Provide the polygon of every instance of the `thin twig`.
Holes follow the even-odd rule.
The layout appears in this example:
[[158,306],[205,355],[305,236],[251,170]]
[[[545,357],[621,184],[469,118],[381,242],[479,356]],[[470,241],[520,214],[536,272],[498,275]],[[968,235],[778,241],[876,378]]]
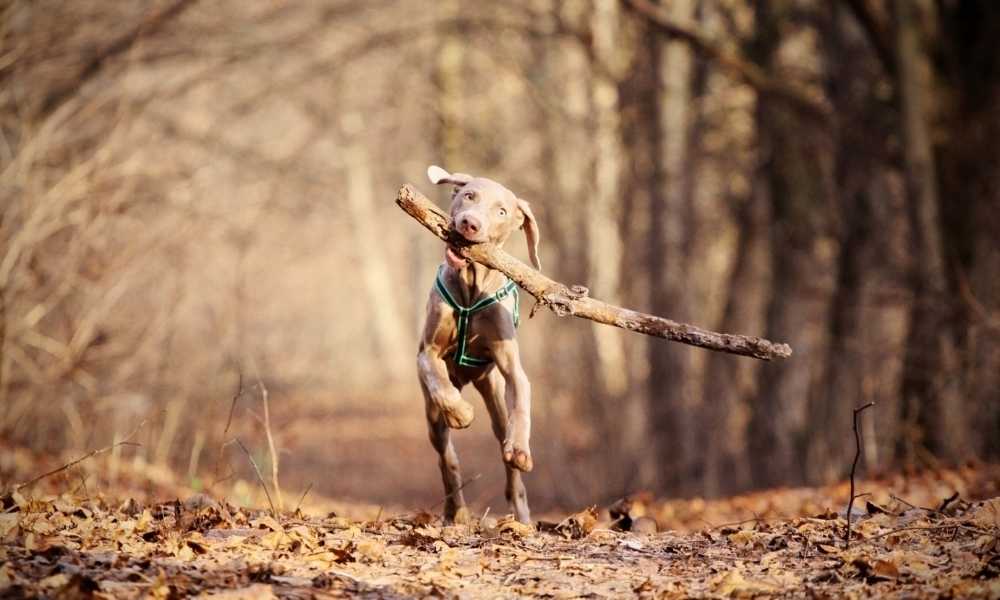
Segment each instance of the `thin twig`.
[[123,439],[110,445],[90,452],[72,461],[57,468],[42,474],[24,483],[14,487],[12,491],[19,491],[35,484],[44,479],[64,471],[86,460],[103,453],[108,452],[122,445],[141,447],[141,444],[130,442],[129,440],[136,435],[141,428],[146,424],[147,420],[143,419],[137,427]]
[[924,507],[919,507],[900,497],[890,493],[890,498],[896,501],[906,505],[912,509],[919,510],[924,510],[926,511],[931,510]]
[[274,488],[278,507],[283,509],[283,500],[278,478],[279,468],[279,459],[272,433],[270,418],[269,403],[269,393],[261,378],[256,361],[251,358],[251,364],[257,381],[257,385],[260,390],[264,413],[263,422],[267,441],[271,464],[271,473],[272,487]]
[[77,475],[80,480],[80,484],[77,488],[73,490],[72,495],[76,496],[77,492],[82,488],[87,500],[91,499],[90,498],[89,490],[86,483],[86,476],[81,469],[77,469]]
[[979,535],[992,535],[990,531],[962,524],[941,524],[943,525],[923,526],[910,526],[902,527],[878,534],[865,539],[863,542],[866,543],[881,539],[897,533],[908,531],[925,531],[930,532],[954,529],[961,529]]
[[799,517],[780,517],[762,518],[756,515],[755,517],[737,521],[725,523],[718,525],[713,525],[705,519],[700,519],[711,526],[709,531],[719,530],[728,527],[738,527],[750,523],[767,523],[790,522]]
[[266,497],[268,501],[273,516],[277,519],[278,514],[260,470],[256,462],[246,447],[239,438],[234,438],[233,440],[241,449],[246,455],[253,468],[259,482],[264,491]]
[[[940,517],[949,518],[949,515],[944,513],[939,509],[930,508],[928,507],[918,506],[896,495],[890,494],[890,498],[908,506],[912,509],[923,511],[931,515]],[[951,502],[958,498],[958,492],[955,492],[951,498]]]
[[847,524],[845,535],[845,549],[850,547],[851,521],[854,500],[858,497],[855,494],[855,475],[857,466],[861,452],[861,440],[859,430],[858,420],[859,414],[870,407],[874,406],[874,401],[853,409],[853,431],[856,443],[856,451],[850,473],[850,496],[847,508],[846,518]]
[[310,482],[305,490],[300,497],[293,512],[294,513],[298,512],[304,499],[311,489],[314,483]]
[[231,404],[225,428],[224,429],[224,436],[227,434],[230,428],[238,399],[243,395],[243,376],[242,369],[238,369],[238,381],[237,390],[232,397]]
[[[243,394],[243,374],[242,369],[237,363],[238,380],[237,389],[233,395],[225,428],[223,434],[224,440],[231,426],[236,406],[239,399]],[[208,489],[212,489],[221,482],[226,479],[219,479],[219,471],[227,442],[224,442],[220,445],[215,464],[213,476],[213,481]]]
[[463,490],[464,488],[478,480],[483,476],[479,473],[465,481],[464,483],[455,490],[441,498],[440,500],[426,509],[425,512],[429,512],[442,504]]
[[952,495],[944,499],[938,508],[936,512],[943,514],[949,505],[959,498],[959,492],[955,491]]

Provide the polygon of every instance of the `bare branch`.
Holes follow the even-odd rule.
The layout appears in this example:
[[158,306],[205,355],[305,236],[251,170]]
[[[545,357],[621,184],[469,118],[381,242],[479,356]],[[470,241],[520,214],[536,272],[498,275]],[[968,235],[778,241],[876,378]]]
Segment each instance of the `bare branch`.
[[241,449],[244,452],[252,466],[259,483],[263,490],[270,506],[273,518],[274,516],[277,520],[278,514],[260,470],[256,462],[249,451],[239,438],[234,438],[233,440]]
[[463,490],[468,486],[482,478],[482,473],[477,473],[477,474],[463,482],[457,489],[441,498],[441,499],[427,509],[422,512],[429,512],[442,504]]
[[828,121],[831,116],[831,110],[827,103],[796,84],[770,76],[760,66],[735,52],[724,50],[713,43],[701,32],[675,22],[662,7],[647,0],[623,0],[624,5],[646,19],[667,36],[687,43],[696,53],[715,62],[733,73],[747,84],[760,91],[788,101],[791,105],[822,121]]
[[181,15],[188,8],[194,4],[194,0],[176,0],[161,9],[151,11],[144,19],[97,51],[89,58],[76,76],[70,81],[52,92],[46,99],[42,107],[43,114],[50,114],[81,89],[87,82],[98,74],[107,61],[128,51],[142,37],[156,32],[167,23]]
[[283,501],[278,478],[279,466],[279,459],[271,428],[269,404],[269,393],[262,380],[255,360],[250,359],[257,381],[257,385],[260,390],[264,413],[263,420],[263,424],[265,431],[271,463],[271,473],[272,485],[275,491],[277,498],[277,504],[279,508],[283,509]]
[[139,446],[141,445],[130,441],[146,423],[145,418],[138,426],[123,439],[110,445],[90,452],[64,465],[35,477],[27,482],[18,485],[13,488],[13,491],[18,491],[32,486],[42,480],[71,468],[76,465],[84,461],[100,454],[108,452],[122,445]]
[[894,77],[896,70],[896,62],[890,35],[888,28],[875,14],[868,0],[844,0],[861,27],[865,32],[868,39],[875,51],[887,74]]
[[302,503],[307,495],[311,491],[313,484],[311,481],[301,495],[297,503],[293,513],[298,513],[301,507]]
[[231,404],[225,428],[224,429],[223,435],[227,434],[230,428],[238,399],[243,395],[243,376],[242,369],[238,369],[238,380],[237,389],[232,398]]
[[472,244],[452,231],[449,217],[411,185],[404,185],[398,192],[396,202],[403,210],[442,240],[450,244],[464,257],[505,273],[523,289],[536,298],[540,304],[548,307],[559,316],[571,315],[632,331],[708,349],[766,360],[789,357],[793,352],[789,345],[751,336],[717,333],[694,326],[612,305],[587,296],[588,290],[579,285],[570,287],[549,278],[511,256],[498,247],[487,244]]

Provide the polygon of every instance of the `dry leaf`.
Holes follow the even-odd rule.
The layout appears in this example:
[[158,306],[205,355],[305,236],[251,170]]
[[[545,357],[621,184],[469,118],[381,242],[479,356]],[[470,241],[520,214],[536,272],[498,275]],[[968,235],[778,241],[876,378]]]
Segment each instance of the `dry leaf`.
[[7,537],[17,526],[19,521],[19,515],[16,513],[0,513],[0,539]]
[[0,591],[16,582],[16,578],[13,569],[10,563],[8,562],[0,565]]
[[753,545],[756,539],[756,535],[754,532],[747,530],[741,530],[728,536],[728,539],[732,544],[743,547],[748,547]]
[[595,527],[598,521],[596,507],[591,507],[572,515],[556,526],[555,530],[568,539],[579,539],[589,534]]
[[238,589],[228,590],[207,595],[204,597],[219,600],[275,600],[277,597],[274,593],[272,586],[264,584],[255,584],[248,587]]
[[437,567],[441,570],[445,570],[452,569],[456,564],[460,555],[458,550],[453,548],[449,548],[440,553]]
[[898,567],[893,562],[886,560],[876,560],[872,565],[872,573],[874,576],[886,579],[895,579],[899,577],[900,573]]
[[524,524],[518,521],[513,516],[508,515],[498,521],[497,530],[500,535],[506,534],[515,537],[526,537],[534,534],[534,528],[530,525]]
[[51,589],[60,588],[66,585],[69,581],[69,576],[64,573],[56,573],[58,574],[51,575],[40,580],[39,583],[42,587]]
[[841,549],[835,546],[827,544],[817,544],[816,547],[822,552],[826,554],[834,555],[838,555],[841,553]]
[[756,594],[769,593],[777,591],[777,587],[768,583],[760,581],[746,579],[738,570],[733,569],[716,581],[713,586],[713,591],[718,594],[725,596],[736,597],[751,596]]
[[996,527],[1000,527],[1000,498],[995,498],[984,502],[983,501],[982,505],[975,508],[971,515],[972,521],[976,526],[987,528]]
[[412,521],[415,526],[424,526],[432,523],[437,519],[434,515],[426,511],[420,511],[413,517]]
[[152,512],[147,508],[142,511],[142,512],[135,526],[135,531],[141,533],[149,530],[153,520]]
[[266,528],[276,532],[282,532],[283,529],[279,523],[270,515],[264,515],[256,519],[250,520],[250,525],[254,528]]
[[385,547],[382,543],[375,539],[366,539],[358,542],[356,548],[358,553],[368,561],[372,562],[381,560],[385,552]]
[[326,523],[330,528],[335,529],[346,529],[352,526],[351,520],[343,517],[336,517],[336,516],[327,520]]

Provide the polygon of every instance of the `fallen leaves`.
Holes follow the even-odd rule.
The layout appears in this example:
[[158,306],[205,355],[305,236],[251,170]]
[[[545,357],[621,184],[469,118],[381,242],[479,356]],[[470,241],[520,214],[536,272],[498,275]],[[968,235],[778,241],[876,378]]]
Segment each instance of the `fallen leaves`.
[[[365,522],[334,515],[312,518],[299,513],[275,516],[263,511],[241,509],[201,494],[179,501],[153,503],[58,496],[12,497],[7,512],[0,512],[0,596],[164,598],[194,595],[263,598],[329,594],[333,595],[494,597],[499,596],[688,598],[693,597],[753,597],[810,594],[829,597],[961,597],[1000,598],[1000,499],[973,502],[946,492],[934,501],[870,498],[856,514],[851,546],[843,547],[844,517],[829,509],[833,502],[811,497],[793,517],[775,517],[766,512],[737,515],[745,520],[693,532],[657,531],[657,504],[649,497],[630,498],[603,512],[591,507],[536,528],[509,517],[487,517],[461,525],[447,525],[426,512]],[[798,492],[774,491],[769,501],[775,505],[789,502]]]

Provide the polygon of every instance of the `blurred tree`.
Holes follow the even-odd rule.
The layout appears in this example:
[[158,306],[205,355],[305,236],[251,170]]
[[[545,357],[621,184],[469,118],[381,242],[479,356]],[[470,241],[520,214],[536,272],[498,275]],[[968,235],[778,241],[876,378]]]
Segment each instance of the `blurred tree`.
[[[767,337],[788,341],[796,351],[796,360],[762,367],[759,394],[753,405],[750,442],[754,481],[766,485],[804,481],[806,465],[802,460],[812,435],[808,407],[813,382],[822,379],[825,365],[823,351],[825,331],[809,324],[822,321],[829,305],[831,285],[824,275],[832,271],[829,233],[831,178],[826,124],[782,107],[764,92],[758,97],[757,122],[761,170],[759,177],[764,180],[771,206],[770,242],[772,281],[767,311]],[[750,49],[751,58],[773,77],[781,78],[783,66],[780,53],[791,3],[760,1],[755,2],[755,37]]]
[[[996,334],[1000,329],[1000,247],[995,240],[1000,227],[998,195],[1000,188],[1000,56],[993,50],[1000,33],[1000,4],[986,0],[973,0],[961,2],[938,2],[914,16],[914,7],[895,7],[900,11],[909,11],[907,25],[922,39],[931,38],[919,47],[930,53],[935,96],[928,98],[936,126],[930,132],[935,168],[933,180],[939,187],[937,196],[942,260],[948,295],[931,297],[929,291],[915,300],[914,309],[923,302],[931,302],[932,309],[942,313],[945,328],[938,336],[950,335],[959,353],[956,364],[941,364],[937,385],[956,400],[941,439],[929,434],[938,446],[948,444],[951,448],[942,450],[942,456],[1000,456],[1000,345]],[[900,51],[910,50],[912,31],[899,32]],[[915,373],[911,374],[913,393],[921,397],[920,382]],[[948,338],[939,339],[940,352],[948,351]],[[919,361],[915,356],[910,363],[915,371]]]
[[[196,474],[206,452],[237,431],[250,442],[258,421],[237,403],[231,430],[225,430],[235,383],[232,355],[257,355],[273,396],[291,482],[334,467],[344,474],[317,491],[414,504],[439,500],[428,453],[407,451],[425,438],[410,359],[427,287],[442,250],[404,218],[389,218],[391,193],[405,180],[420,184],[428,163],[495,177],[532,202],[542,221],[545,269],[561,280],[588,285],[596,297],[725,330],[761,334],[791,342],[796,354],[783,364],[766,364],[647,340],[581,321],[542,316],[526,322],[521,338],[536,395],[534,498],[542,505],[597,503],[645,485],[662,494],[718,493],[841,477],[850,453],[850,409],[873,398],[879,405],[865,416],[866,465],[872,468],[1000,456],[1000,255],[997,199],[1000,177],[1000,4],[989,1],[811,0],[610,0],[424,5],[396,2],[220,3],[207,10],[190,0],[124,3],[17,0],[0,10],[0,435],[46,451],[106,440],[148,414],[166,414],[149,425],[140,455]],[[471,459],[495,460],[495,440],[474,428],[462,442]],[[386,482],[345,475],[378,471]]]

